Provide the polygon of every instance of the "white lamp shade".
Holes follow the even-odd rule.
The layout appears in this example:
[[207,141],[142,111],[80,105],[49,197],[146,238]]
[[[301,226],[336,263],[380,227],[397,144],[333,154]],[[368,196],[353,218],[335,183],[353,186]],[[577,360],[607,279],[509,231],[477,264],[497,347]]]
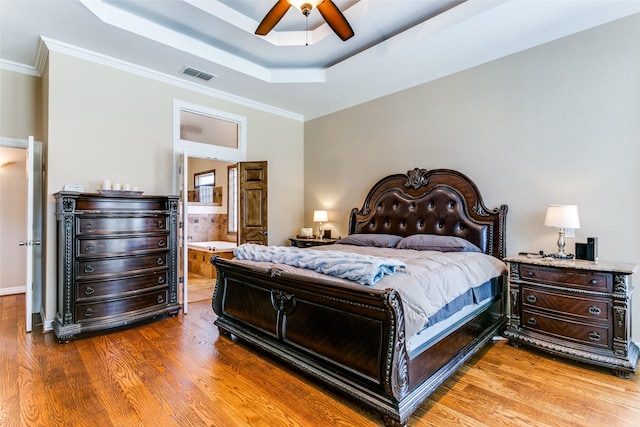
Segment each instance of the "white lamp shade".
[[328,216],[327,211],[323,210],[315,210],[314,213],[313,218],[313,222],[327,222],[328,220]]
[[549,205],[547,209],[544,225],[547,226],[559,228],[566,228],[575,229],[580,228],[580,224],[577,205]]

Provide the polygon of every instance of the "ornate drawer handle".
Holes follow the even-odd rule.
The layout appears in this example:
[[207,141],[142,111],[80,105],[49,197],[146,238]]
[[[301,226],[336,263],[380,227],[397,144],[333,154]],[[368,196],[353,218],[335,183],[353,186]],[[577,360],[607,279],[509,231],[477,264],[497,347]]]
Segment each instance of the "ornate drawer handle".
[[95,249],[95,245],[91,243],[89,243],[88,245],[87,243],[86,250],[88,252],[93,251]]
[[159,257],[157,259],[157,265],[163,265],[164,263],[164,262],[163,258]]
[[535,318],[532,317],[528,319],[527,323],[532,326],[536,326],[537,324],[537,322]]
[[158,220],[157,223],[157,227],[163,229],[164,229],[164,222],[160,220]]
[[160,240],[158,243],[158,247],[164,247],[165,245],[165,244],[164,240]]
[[89,286],[89,287],[86,288],[84,293],[86,294],[84,295],[91,295],[95,293],[95,289]]
[[588,336],[591,341],[600,341],[601,337],[600,334],[594,331],[595,332],[590,332]]
[[165,283],[165,279],[164,276],[159,276],[157,280],[158,285],[159,284],[161,284]]
[[595,306],[591,306],[588,308],[588,312],[592,315],[597,316],[601,314],[601,310],[599,307]]
[[535,295],[528,294],[526,298],[527,302],[533,304],[537,302],[537,299]]
[[92,230],[94,228],[94,224],[91,222],[87,222],[85,225],[85,229],[88,230]]
[[90,317],[93,315],[93,311],[92,308],[87,308],[85,311],[85,317]]
[[536,274],[532,271],[528,271],[527,274],[529,277],[532,277]]
[[92,273],[96,270],[90,265],[86,266],[85,265],[84,272],[87,273]]
[[158,295],[157,299],[157,303],[160,304],[164,302],[164,299],[162,295]]
[[592,279],[590,282],[591,285],[597,285],[598,283],[597,279]]

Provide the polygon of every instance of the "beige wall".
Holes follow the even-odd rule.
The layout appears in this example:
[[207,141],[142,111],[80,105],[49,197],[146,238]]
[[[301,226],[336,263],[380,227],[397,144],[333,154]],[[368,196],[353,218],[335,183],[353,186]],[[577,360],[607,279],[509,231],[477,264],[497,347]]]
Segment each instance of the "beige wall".
[[37,140],[42,140],[42,114],[41,91],[41,79],[36,77],[1,69],[0,70],[0,137],[14,138],[26,140],[30,134]]
[[26,162],[26,150],[20,148],[0,147],[0,295],[11,293],[23,292],[26,285],[26,262],[27,248],[17,246],[18,242],[26,240],[27,221],[25,216],[27,199]]
[[[269,211],[270,243],[283,244],[301,220],[303,205],[303,122],[297,121],[221,100],[146,78],[51,51],[49,56],[48,103],[48,218],[50,225],[55,223],[53,193],[61,190],[64,184],[82,184],[87,191],[95,191],[103,180],[126,182],[139,187],[147,194],[170,194],[174,192],[173,135],[173,100],[177,99],[247,117],[247,160],[267,160],[269,165]],[[55,226],[48,227],[48,260],[46,294],[52,296],[56,293],[55,252]],[[55,298],[47,298],[46,316],[49,321],[55,313]]]
[[[640,39],[640,14],[629,18],[517,54],[402,92],[305,123],[305,220],[309,225],[313,209],[328,207],[330,224],[339,234],[347,233],[347,219],[351,208],[361,206],[366,191],[381,177],[413,168],[452,168],[464,172],[477,183],[489,207],[508,203],[507,248],[511,254],[521,251],[556,251],[557,230],[543,226],[546,205],[553,203],[578,204],[582,225],[574,239],[567,239],[567,246],[573,252],[575,242],[586,242],[587,237],[599,237],[600,259],[640,263],[640,198],[637,193],[640,179],[640,50],[635,42]],[[640,301],[637,296],[633,309],[635,342],[640,340]],[[634,274],[634,282],[640,281],[640,274]]]

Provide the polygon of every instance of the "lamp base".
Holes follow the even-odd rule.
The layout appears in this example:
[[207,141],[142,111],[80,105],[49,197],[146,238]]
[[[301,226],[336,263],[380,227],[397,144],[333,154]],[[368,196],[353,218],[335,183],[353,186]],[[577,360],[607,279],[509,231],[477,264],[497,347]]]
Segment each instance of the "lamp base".
[[550,254],[544,256],[556,259],[573,259],[575,255],[571,254],[565,254],[563,251],[562,253]]
[[565,242],[564,238],[565,232],[564,228],[559,229],[559,237],[557,242],[558,248],[558,252],[555,254],[546,256],[557,259],[573,259],[574,255],[572,254],[565,254],[564,252]]

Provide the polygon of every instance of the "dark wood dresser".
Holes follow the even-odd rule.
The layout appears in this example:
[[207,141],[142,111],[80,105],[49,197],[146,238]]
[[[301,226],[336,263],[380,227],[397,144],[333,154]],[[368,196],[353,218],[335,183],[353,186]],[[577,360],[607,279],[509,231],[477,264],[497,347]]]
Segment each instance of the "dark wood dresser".
[[61,192],[55,194],[58,240],[58,293],[57,312],[53,324],[54,331],[60,342],[66,342],[80,334],[122,326],[167,314],[176,315],[180,308],[177,300],[178,260],[177,224],[178,196],[117,196],[86,193]]
[[637,264],[600,261],[560,260],[549,258],[529,258],[525,256],[504,258],[510,265],[509,285],[511,300],[511,313],[509,323],[504,333],[512,345],[527,344],[557,355],[592,364],[611,368],[616,375],[625,378],[636,371],[639,354],[638,346],[631,340],[631,299],[632,289],[631,276],[638,268]]

